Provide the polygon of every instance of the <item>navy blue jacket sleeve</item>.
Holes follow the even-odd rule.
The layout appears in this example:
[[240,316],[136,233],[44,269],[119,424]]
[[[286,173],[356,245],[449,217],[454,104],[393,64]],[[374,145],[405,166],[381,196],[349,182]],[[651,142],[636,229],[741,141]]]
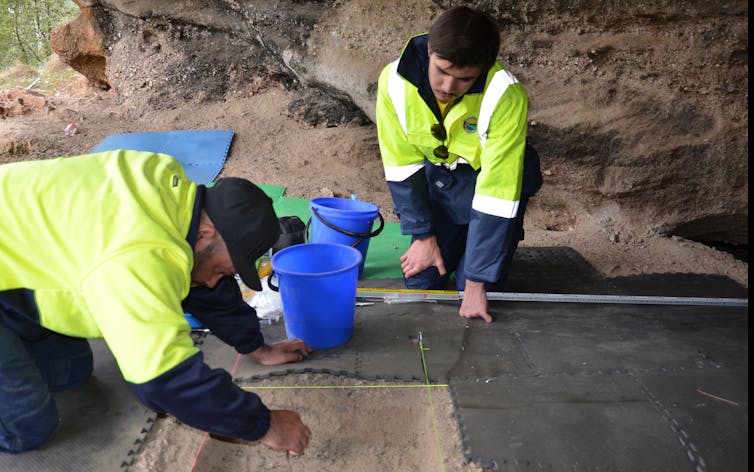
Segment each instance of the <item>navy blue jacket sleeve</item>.
[[475,281],[493,283],[499,280],[503,267],[503,262],[510,252],[515,251],[515,244],[518,240],[510,228],[512,220],[483,213],[472,209],[466,248],[465,278]]
[[262,345],[264,341],[256,311],[244,301],[237,282],[234,277],[223,277],[213,290],[205,286],[192,288],[187,298],[182,301],[183,310],[195,317],[216,336],[224,342],[232,346],[241,354],[246,354],[255,350]]
[[388,187],[390,191],[396,213],[399,219],[402,234],[420,237],[433,234],[432,214],[424,168],[402,181],[388,181]]
[[[469,279],[479,282],[488,282],[493,283],[500,280],[501,273],[505,266],[504,261],[512,256],[517,246],[517,242],[524,237],[521,228],[514,225],[512,220],[482,213],[472,209],[466,249],[467,258],[465,268],[465,276]],[[528,198],[536,194],[543,184],[539,154],[533,146],[526,144],[521,195],[521,206],[525,208]]]
[[270,412],[257,395],[243,390],[233,382],[230,375],[222,369],[211,369],[203,362],[203,355],[200,351],[165,373],[150,381],[142,384],[129,384],[144,405],[155,411],[169,414],[185,424],[204,431],[222,436],[252,441],[256,441],[265,435],[270,425]]

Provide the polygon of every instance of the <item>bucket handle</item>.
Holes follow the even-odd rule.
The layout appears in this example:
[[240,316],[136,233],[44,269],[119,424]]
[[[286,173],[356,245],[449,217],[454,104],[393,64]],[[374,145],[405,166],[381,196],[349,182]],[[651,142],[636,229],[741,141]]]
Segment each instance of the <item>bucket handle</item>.
[[[384,228],[384,219],[379,210],[377,215],[380,221],[379,227],[372,232],[362,233],[357,233],[337,226],[331,223],[321,216],[316,208],[310,207],[313,213],[322,224],[333,230],[352,237],[357,238],[355,242],[350,245],[355,248],[365,239],[378,236]],[[308,239],[309,230],[312,220],[310,217],[306,225],[305,235]]]
[[279,292],[279,286],[274,285],[272,282],[273,275],[275,274],[274,270],[272,271],[271,271],[267,278],[267,284],[270,289],[276,292]]

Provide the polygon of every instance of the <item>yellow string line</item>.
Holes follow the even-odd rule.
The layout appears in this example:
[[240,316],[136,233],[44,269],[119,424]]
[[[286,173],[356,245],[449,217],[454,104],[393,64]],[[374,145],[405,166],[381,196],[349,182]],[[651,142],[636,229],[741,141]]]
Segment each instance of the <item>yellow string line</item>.
[[305,385],[281,386],[269,386],[241,385],[240,387],[245,390],[269,390],[278,389],[282,390],[293,389],[369,389],[392,388],[416,388],[439,387],[449,387],[449,384],[404,384],[391,384],[387,385],[325,385],[327,386],[313,385],[309,386]]
[[438,428],[437,424],[436,413],[433,400],[432,393],[430,386],[432,386],[429,379],[428,370],[425,358],[424,351],[429,350],[429,348],[424,348],[422,333],[419,331],[419,349],[421,354],[422,366],[425,377],[425,386],[427,390],[430,407],[430,410],[432,418],[433,427],[435,434],[436,443],[441,469],[444,472],[445,468],[444,459],[442,452]]

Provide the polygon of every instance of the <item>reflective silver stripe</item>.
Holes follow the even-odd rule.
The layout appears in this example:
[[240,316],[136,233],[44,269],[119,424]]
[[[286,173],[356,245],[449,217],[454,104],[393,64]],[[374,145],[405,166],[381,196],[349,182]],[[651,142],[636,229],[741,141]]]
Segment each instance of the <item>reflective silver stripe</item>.
[[443,162],[438,163],[434,163],[434,165],[439,166],[445,167],[447,169],[451,171],[455,170],[458,165],[461,164],[470,164],[463,158],[458,158],[458,159],[451,163]]
[[384,166],[386,181],[390,181],[399,182],[403,181],[423,168],[423,164],[421,163],[402,166]]
[[388,79],[388,92],[394,107],[396,114],[405,134],[407,135],[406,115],[405,84],[404,80],[397,74],[398,59],[391,64]]
[[489,196],[481,195],[477,193],[474,197],[472,203],[472,208],[483,213],[510,219],[516,217],[519,205],[519,201],[512,201]]
[[478,132],[482,147],[486,146],[486,140],[491,117],[499,101],[509,86],[519,82],[513,74],[506,70],[501,70],[495,73],[483,97],[478,119]]

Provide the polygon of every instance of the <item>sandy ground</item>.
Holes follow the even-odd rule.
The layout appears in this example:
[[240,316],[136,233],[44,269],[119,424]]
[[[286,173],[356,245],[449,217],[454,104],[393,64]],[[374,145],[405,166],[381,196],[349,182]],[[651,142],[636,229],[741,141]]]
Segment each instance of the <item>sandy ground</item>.
[[243,387],[256,392],[270,408],[292,409],[298,412],[313,434],[309,447],[302,456],[295,457],[271,450],[259,444],[233,444],[214,439],[200,431],[192,429],[170,418],[159,420],[150,432],[142,449],[129,470],[135,472],[164,470],[227,471],[247,470],[340,472],[345,471],[375,472],[394,471],[432,472],[441,470],[470,472],[484,470],[472,463],[465,464],[460,437],[448,388],[379,381],[367,381],[320,374],[299,374],[261,381]]
[[[260,183],[286,186],[288,197],[348,196],[353,193],[380,206],[388,221],[396,221],[382,171],[374,126],[318,128],[293,120],[286,109],[292,95],[276,85],[218,103],[179,106],[159,111],[129,108],[119,105],[113,95],[94,91],[77,82],[57,95],[42,96],[21,90],[0,97],[14,104],[0,121],[0,163],[84,154],[109,135],[117,133],[187,129],[233,129],[236,134],[222,176],[241,176]],[[168,418],[158,421],[131,469],[137,471],[170,470],[218,471],[223,470],[393,471],[481,470],[473,464],[464,464],[459,433],[448,391],[443,388],[362,388],[373,383],[360,380],[309,375],[304,378],[290,375],[274,381],[288,385],[348,386],[352,388],[310,389],[272,388],[272,380],[252,385],[270,407],[297,409],[312,430],[327,432],[316,435],[304,457],[290,457],[263,447],[222,443]],[[527,213],[525,246],[539,247],[564,246],[573,248],[606,277],[658,273],[689,273],[725,275],[748,288],[748,265],[729,254],[695,242],[653,234],[637,234],[609,214],[580,214],[569,227],[548,230],[549,215],[558,210],[539,206],[535,196]],[[63,131],[69,123],[77,123],[79,133],[67,137]]]

